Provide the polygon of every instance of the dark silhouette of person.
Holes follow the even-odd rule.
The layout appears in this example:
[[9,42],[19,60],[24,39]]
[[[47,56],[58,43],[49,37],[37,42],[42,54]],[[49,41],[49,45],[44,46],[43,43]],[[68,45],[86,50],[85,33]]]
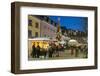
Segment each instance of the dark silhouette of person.
[[36,57],[39,58],[40,54],[40,49],[39,42],[36,49]]
[[88,47],[86,46],[85,45],[84,50],[85,58],[89,57],[88,56]]
[[51,59],[53,52],[53,48],[50,43],[49,47],[50,45],[49,52],[49,56]]
[[75,57],[78,57],[80,46],[76,46],[78,47],[75,47]]
[[71,55],[75,54],[74,53],[74,46],[70,46],[71,50]]
[[57,53],[56,57],[59,57],[59,54],[60,48],[58,44],[56,47],[56,55]]
[[32,48],[32,57],[36,58],[34,57],[36,57],[36,52],[35,43],[33,43]]

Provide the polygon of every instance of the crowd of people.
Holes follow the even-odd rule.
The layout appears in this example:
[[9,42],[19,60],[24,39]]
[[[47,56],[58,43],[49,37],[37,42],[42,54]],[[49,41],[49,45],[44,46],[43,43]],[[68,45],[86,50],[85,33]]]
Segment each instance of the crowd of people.
[[44,56],[44,58],[48,58],[47,57],[51,58],[55,55],[57,57],[59,57],[59,53],[60,51],[64,51],[64,48],[61,44],[57,45],[53,43],[52,44],[51,42],[47,48],[41,48],[38,43],[37,47],[35,47],[35,43],[34,45],[33,43],[31,56],[34,58],[41,58],[39,57]]
[[79,53],[83,53],[84,54],[84,58],[87,58],[88,50],[88,49],[87,45],[82,45],[80,46],[70,46],[71,54],[71,55],[75,55],[75,57],[78,57]]
[[[34,43],[32,47],[32,51],[31,56],[33,58],[42,58],[40,57],[46,58],[50,58],[59,57],[60,56],[60,52],[66,53],[65,52],[65,50],[70,50],[70,55],[73,56],[74,54],[75,57],[79,57],[78,56],[81,51],[82,54],[83,52],[85,56],[83,57],[87,58],[88,50],[87,45],[82,46],[84,45],[80,46],[68,46],[67,44],[65,45],[58,44],[57,46],[55,43],[50,43],[48,47],[46,48],[42,48],[39,46],[39,42],[36,48]],[[65,48],[65,46],[66,46],[66,47]]]

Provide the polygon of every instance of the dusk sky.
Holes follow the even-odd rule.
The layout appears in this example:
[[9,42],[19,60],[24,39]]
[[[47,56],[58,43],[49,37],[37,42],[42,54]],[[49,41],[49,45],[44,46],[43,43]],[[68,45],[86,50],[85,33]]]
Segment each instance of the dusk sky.
[[87,17],[78,17],[64,16],[49,16],[50,18],[51,19],[55,21],[56,22],[58,22],[58,18],[60,18],[60,25],[63,26],[64,26],[68,29],[78,30],[81,31],[85,31],[84,27],[87,26],[89,25],[87,25],[88,21]]

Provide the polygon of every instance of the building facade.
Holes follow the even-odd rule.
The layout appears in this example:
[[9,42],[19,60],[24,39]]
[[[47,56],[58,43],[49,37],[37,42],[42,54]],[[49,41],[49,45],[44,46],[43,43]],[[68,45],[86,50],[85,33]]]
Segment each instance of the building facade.
[[34,39],[39,37],[44,38],[48,38],[52,39],[56,38],[57,26],[56,28],[57,25],[54,21],[49,19],[49,17],[43,16],[41,20],[41,18],[38,17],[40,16],[36,16],[30,15],[28,17],[28,39],[29,37],[28,42],[28,55],[30,59],[32,51],[32,46],[34,42],[36,46],[38,42],[40,46],[40,47],[44,47],[42,46],[48,45],[46,41],[44,44],[44,41],[39,41],[41,40],[35,41],[37,40],[34,41],[29,39]]
[[57,27],[54,25],[43,20],[40,22],[41,27],[40,25],[41,29],[41,37],[47,37],[53,39],[57,36],[56,35]]
[[37,18],[31,15],[29,15],[28,18],[28,38],[40,37],[40,20]]
[[47,16],[37,16],[29,15],[28,18],[28,37],[30,38],[41,37],[45,37],[53,39],[56,37],[57,27],[57,23],[56,23]]

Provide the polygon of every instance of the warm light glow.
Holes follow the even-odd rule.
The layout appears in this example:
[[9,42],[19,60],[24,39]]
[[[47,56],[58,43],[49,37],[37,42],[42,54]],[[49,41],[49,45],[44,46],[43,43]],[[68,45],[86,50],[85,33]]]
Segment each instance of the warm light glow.
[[39,44],[40,48],[42,48],[47,49],[49,45],[49,42],[47,41],[32,41],[32,46],[34,43],[36,48]]

